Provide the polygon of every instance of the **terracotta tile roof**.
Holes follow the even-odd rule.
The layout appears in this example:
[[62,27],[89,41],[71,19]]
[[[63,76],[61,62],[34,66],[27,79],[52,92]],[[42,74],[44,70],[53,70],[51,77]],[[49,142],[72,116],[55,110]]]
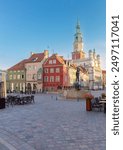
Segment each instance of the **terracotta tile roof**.
[[27,59],[25,59],[21,61],[15,65],[8,69],[8,71],[11,70],[24,70],[25,68],[25,63],[30,63],[41,62],[44,58],[46,54],[45,54],[47,50],[45,50],[44,53],[39,53],[33,54]]
[[15,65],[8,69],[8,71],[13,70],[24,70],[25,68],[25,64],[27,61],[27,59],[25,59]]
[[64,60],[63,56],[60,56],[56,55],[57,60],[62,64],[64,65],[65,64],[65,60]]
[[41,62],[44,58],[45,54],[44,56],[44,53],[35,53],[37,54],[32,54],[32,55],[28,60],[26,63],[30,63]]

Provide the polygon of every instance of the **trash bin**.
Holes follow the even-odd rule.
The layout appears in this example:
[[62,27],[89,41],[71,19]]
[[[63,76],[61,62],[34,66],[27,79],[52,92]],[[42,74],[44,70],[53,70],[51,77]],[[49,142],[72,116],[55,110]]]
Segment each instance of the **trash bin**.
[[5,107],[5,98],[0,98],[0,109],[6,108]]
[[86,99],[86,111],[91,111],[92,110],[91,105],[91,99]]

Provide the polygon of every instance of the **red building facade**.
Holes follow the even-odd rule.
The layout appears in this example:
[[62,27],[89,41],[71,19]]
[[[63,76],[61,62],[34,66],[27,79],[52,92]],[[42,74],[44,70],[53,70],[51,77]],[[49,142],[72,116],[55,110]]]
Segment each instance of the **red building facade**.
[[67,85],[68,77],[68,74],[66,62],[63,58],[63,57],[56,55],[58,54],[54,54],[46,60],[43,65],[43,87],[44,91],[55,91],[60,87],[68,86]]

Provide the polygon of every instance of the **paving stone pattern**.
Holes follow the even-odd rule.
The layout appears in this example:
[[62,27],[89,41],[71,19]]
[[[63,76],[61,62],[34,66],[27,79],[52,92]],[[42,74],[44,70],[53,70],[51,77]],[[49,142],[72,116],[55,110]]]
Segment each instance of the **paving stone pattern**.
[[[102,112],[95,111],[87,112],[85,109],[85,102],[84,100],[77,102],[78,101],[62,100],[56,100],[56,95],[51,96],[50,94],[41,94],[39,95],[35,95],[35,103],[33,104],[16,106],[12,107],[11,106],[5,109],[0,109],[0,138],[7,142],[11,146],[10,150],[12,150],[12,147],[17,150],[106,150],[106,115]],[[0,150],[8,150],[7,147],[5,148],[0,141]]]

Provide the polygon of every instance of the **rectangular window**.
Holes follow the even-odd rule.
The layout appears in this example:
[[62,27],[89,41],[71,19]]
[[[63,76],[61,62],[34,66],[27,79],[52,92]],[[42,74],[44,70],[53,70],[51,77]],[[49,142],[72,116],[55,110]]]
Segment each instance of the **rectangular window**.
[[38,69],[37,68],[34,64],[33,69],[34,70]]
[[22,75],[21,78],[24,79],[24,75]]
[[53,64],[56,64],[56,59],[54,59],[53,62]]
[[48,82],[48,76],[44,76],[44,82]]
[[56,73],[59,73],[60,72],[60,68],[56,68]]
[[18,74],[17,77],[17,79],[20,79],[20,74]]
[[44,73],[48,73],[48,68],[45,68],[44,71]]
[[35,80],[37,79],[37,75],[35,74],[33,74],[32,79]]
[[16,75],[14,73],[13,78],[14,79],[16,79]]
[[50,76],[50,82],[54,82],[54,76]]
[[11,80],[12,79],[12,75],[9,75],[9,79]]
[[49,64],[52,64],[52,60],[49,60]]
[[50,73],[54,73],[54,68],[50,68]]
[[31,66],[28,66],[28,70],[31,70]]
[[60,76],[56,76],[55,80],[56,82],[60,82]]

